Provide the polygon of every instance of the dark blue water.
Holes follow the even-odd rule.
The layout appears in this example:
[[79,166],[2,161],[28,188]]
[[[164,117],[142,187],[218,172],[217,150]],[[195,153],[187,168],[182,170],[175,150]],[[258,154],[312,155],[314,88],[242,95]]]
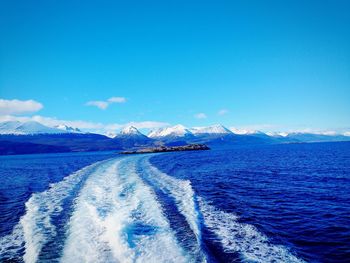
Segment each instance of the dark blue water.
[[183,152],[149,155],[120,156],[110,153],[81,153],[8,156],[0,157],[0,262],[204,262],[349,262],[350,252],[350,143],[320,143],[316,144],[299,144],[241,147],[230,149],[214,149],[209,151]]
[[291,248],[302,258],[311,262],[349,262],[350,258],[350,143],[318,143],[316,144],[295,144],[240,148],[224,150],[214,150],[206,152],[194,152],[183,154],[169,154],[152,158],[152,163],[168,174],[178,178],[190,180],[196,193],[213,202],[215,206],[230,213],[235,213],[240,217],[239,221],[254,225],[274,242]]

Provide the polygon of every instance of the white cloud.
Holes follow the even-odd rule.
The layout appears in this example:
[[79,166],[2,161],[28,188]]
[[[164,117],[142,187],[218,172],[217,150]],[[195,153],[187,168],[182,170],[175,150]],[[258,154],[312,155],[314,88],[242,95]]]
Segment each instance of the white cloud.
[[124,103],[126,102],[126,98],[124,97],[112,97],[108,99],[108,102],[111,103]]
[[207,118],[207,115],[204,113],[197,113],[199,114],[195,114],[194,117],[198,119],[203,119]]
[[271,130],[273,130],[277,127],[276,125],[266,124],[258,124],[254,125],[250,125],[231,127],[229,128],[233,133],[238,134],[251,134],[255,133],[259,131],[266,132],[271,132]]
[[100,109],[104,110],[107,109],[108,105],[109,107],[109,103],[104,101],[90,101],[85,104],[88,106],[95,106]]
[[346,132],[345,131],[343,135],[346,136],[350,136],[350,131]]
[[90,106],[94,106],[98,108],[103,110],[107,109],[110,104],[117,103],[124,103],[126,102],[126,98],[124,97],[112,97],[104,101],[90,101],[85,104],[85,105]]
[[18,121],[22,122],[31,121],[36,121],[42,124],[47,126],[52,127],[59,125],[65,125],[84,130],[104,134],[107,132],[112,132],[127,126],[134,126],[139,129],[153,129],[162,127],[170,125],[166,122],[148,121],[136,122],[122,123],[113,123],[105,124],[96,122],[92,122],[79,120],[61,120],[56,118],[46,117],[38,115],[32,116],[30,117],[26,116],[0,115],[0,122],[7,121]]
[[332,135],[337,135],[337,132],[333,131],[322,131],[316,132],[318,131],[314,132],[317,134],[324,135],[329,135],[334,136]]
[[32,116],[20,116],[6,115],[2,115],[4,116],[0,116],[0,122],[7,121],[21,121],[19,122],[35,121],[47,126],[52,127],[59,125],[65,125],[70,126],[75,128],[92,130],[95,129],[100,129],[104,127],[103,123],[98,123],[79,120],[72,121],[68,120],[61,120],[56,118],[46,117],[38,115]]
[[329,130],[325,130],[309,128],[301,128],[297,129],[289,129],[282,132],[276,132],[274,133],[283,136],[285,136],[285,134],[296,133],[306,133],[322,135],[334,136],[335,135],[341,134],[341,132],[339,131]]
[[21,100],[13,99],[15,100],[10,100],[0,99],[0,114],[6,115],[7,114],[17,114],[30,113],[38,111],[42,109],[43,105],[40,103],[36,101],[32,100],[24,100],[26,101]]
[[226,109],[222,109],[218,111],[218,115],[222,115],[220,116],[227,114],[229,111]]
[[111,124],[108,124],[104,126],[104,129],[108,131],[113,131],[124,128],[124,127],[133,126],[137,128],[138,129],[153,129],[169,126],[170,124],[165,122],[149,121],[143,121],[139,122],[131,122],[120,124],[115,123]]
[[266,133],[267,135],[274,136],[278,135],[284,137],[292,133],[308,133],[313,134],[333,136],[342,134],[346,136],[349,136],[350,136],[350,132],[346,135],[347,132],[344,131],[344,129],[328,130],[323,129],[305,128],[294,128],[296,129],[282,127],[282,126],[267,124],[259,124],[255,125],[239,126],[234,127],[230,127],[230,129],[233,133],[240,134],[250,134],[255,133],[259,131]]
[[139,129],[152,129],[159,128],[167,126],[171,125],[170,124],[165,122],[147,121],[143,121],[141,122],[130,122],[126,124],[123,125],[123,127],[129,126],[133,126]]
[[256,130],[252,129],[246,129],[242,128],[230,127],[230,129],[233,133],[242,135],[245,134],[252,134],[257,132]]

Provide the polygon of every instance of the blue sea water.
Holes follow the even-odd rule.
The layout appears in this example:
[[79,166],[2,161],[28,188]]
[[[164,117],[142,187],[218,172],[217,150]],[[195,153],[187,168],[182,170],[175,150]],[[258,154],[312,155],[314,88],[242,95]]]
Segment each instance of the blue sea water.
[[349,262],[350,256],[350,143],[314,143],[240,147],[204,151],[122,156],[111,153],[80,153],[0,156],[0,262]]

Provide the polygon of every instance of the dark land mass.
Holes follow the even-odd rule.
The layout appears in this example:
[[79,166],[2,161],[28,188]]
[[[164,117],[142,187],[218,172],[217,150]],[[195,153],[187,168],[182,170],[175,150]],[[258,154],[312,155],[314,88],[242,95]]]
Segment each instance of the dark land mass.
[[0,141],[0,155],[9,155],[22,154],[43,153],[54,153],[69,152],[70,150],[69,148],[64,146],[50,145],[41,144],[25,142]]
[[120,152],[120,154],[134,154],[153,153],[166,152],[185,151],[205,150],[210,150],[210,149],[207,145],[203,144],[188,144],[190,145],[178,146],[166,146],[152,147],[140,149],[132,151],[128,151]]

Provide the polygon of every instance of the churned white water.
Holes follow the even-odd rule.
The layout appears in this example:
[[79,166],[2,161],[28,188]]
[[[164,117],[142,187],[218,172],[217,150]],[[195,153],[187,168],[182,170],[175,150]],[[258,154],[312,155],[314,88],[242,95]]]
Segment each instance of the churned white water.
[[135,162],[131,159],[112,161],[109,166],[90,177],[77,199],[73,215],[69,224],[68,234],[63,253],[62,262],[171,262],[188,262],[189,259],[177,241],[166,218],[163,213],[151,188],[143,183],[135,171]]
[[[239,222],[239,218],[234,214],[221,211],[196,194],[189,180],[178,179],[160,171],[149,162],[151,155],[130,156],[102,161],[86,167],[66,177],[60,182],[51,185],[48,190],[40,193],[34,193],[26,203],[26,211],[9,235],[0,238],[0,255],[15,255],[24,250],[23,261],[28,263],[37,262],[44,247],[57,236],[57,227],[52,220],[53,216],[65,213],[62,204],[66,198],[72,198],[73,202],[67,223],[64,229],[63,245],[56,260],[69,263],[92,262],[181,262],[208,261],[207,252],[203,247],[202,227],[205,227],[216,236],[224,252],[237,253],[243,261],[254,262],[303,262],[282,246],[271,244],[266,236],[258,231],[254,226]],[[190,249],[178,238],[159,197],[156,191],[160,191],[166,196],[174,201],[176,211],[186,220],[188,230],[194,237]],[[79,183],[81,186],[75,196],[71,196]]]

